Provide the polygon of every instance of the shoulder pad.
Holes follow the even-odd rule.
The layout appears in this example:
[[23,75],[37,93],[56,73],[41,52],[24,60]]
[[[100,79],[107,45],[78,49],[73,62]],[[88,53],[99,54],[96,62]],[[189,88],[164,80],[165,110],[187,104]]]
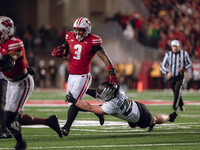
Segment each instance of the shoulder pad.
[[8,45],[8,49],[11,50],[17,50],[23,47],[24,47],[23,41],[16,37],[12,37],[12,39],[11,37]]
[[91,33],[92,39],[92,44],[95,45],[100,45],[101,47],[102,43],[102,40],[99,36],[92,34]]

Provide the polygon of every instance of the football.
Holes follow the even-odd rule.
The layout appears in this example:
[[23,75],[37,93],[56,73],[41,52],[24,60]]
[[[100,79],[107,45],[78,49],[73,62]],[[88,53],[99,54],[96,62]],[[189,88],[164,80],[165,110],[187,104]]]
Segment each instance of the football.
[[67,48],[66,47],[62,45],[63,46],[59,46],[55,48],[55,49],[51,51],[51,55],[55,57],[66,57],[68,55],[69,51],[65,49]]

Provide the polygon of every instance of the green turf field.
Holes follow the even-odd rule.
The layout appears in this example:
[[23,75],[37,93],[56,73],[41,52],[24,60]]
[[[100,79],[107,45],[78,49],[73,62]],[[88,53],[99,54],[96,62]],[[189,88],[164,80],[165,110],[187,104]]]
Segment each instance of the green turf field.
[[[105,122],[104,126],[100,126],[97,118],[93,113],[79,112],[79,113],[69,135],[60,139],[54,131],[44,126],[23,126],[22,132],[28,144],[28,149],[54,150],[63,149],[77,149],[85,150],[83,149],[96,150],[128,150],[132,149],[137,150],[176,150],[200,150],[200,105],[185,105],[186,111],[184,112],[180,112],[179,115],[174,123],[167,122],[166,124],[155,126],[153,131],[149,133],[143,129],[137,128],[133,129],[128,127],[127,123],[111,116],[105,116]],[[26,106],[24,112],[35,116],[48,117],[54,113],[58,116],[61,127],[65,122],[68,107],[35,107]],[[136,91],[129,91],[127,92],[130,99],[145,100],[169,100],[173,99],[172,92],[169,90],[165,91],[145,91],[141,93],[137,93]],[[64,100],[65,94],[64,92],[35,92],[31,96],[30,100],[44,99],[45,100]],[[168,114],[172,112],[171,105],[148,105],[148,107],[154,115],[161,113],[164,114]],[[189,101],[200,101],[200,92],[183,92],[183,99]],[[0,139],[0,150],[11,149],[15,144],[15,140],[13,139]],[[90,99],[87,95],[83,99]]]

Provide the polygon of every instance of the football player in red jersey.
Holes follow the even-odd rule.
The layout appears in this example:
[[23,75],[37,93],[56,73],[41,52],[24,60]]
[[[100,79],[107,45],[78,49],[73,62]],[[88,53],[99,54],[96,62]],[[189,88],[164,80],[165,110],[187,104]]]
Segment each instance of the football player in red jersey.
[[[114,67],[111,61],[102,47],[102,39],[98,36],[91,34],[91,24],[88,18],[83,17],[79,17],[81,18],[76,19],[73,25],[73,31],[67,33],[65,38],[65,42],[63,45],[56,48],[51,52],[52,55],[56,57],[64,57],[68,55],[69,53],[69,67],[68,69],[70,74],[69,75],[67,89],[67,93],[71,92],[76,99],[81,100],[83,96],[86,92],[89,87],[90,87],[92,79],[90,72],[91,61],[95,54],[97,54],[100,59],[104,62],[108,69],[109,73],[109,77],[108,79],[110,83],[114,84],[118,84],[118,79],[117,79]],[[64,135],[67,136],[70,130],[70,128],[78,113],[80,109],[74,105],[71,105],[68,111],[67,121],[66,124],[60,129],[62,130]],[[101,126],[104,122],[104,118],[101,118],[104,116],[98,116],[100,119]]]
[[31,72],[28,68],[28,64],[26,59],[24,47],[23,42],[17,37],[13,36],[14,32],[14,23],[9,17],[1,16],[0,17],[0,70],[8,81],[6,97],[5,114],[5,124],[17,141],[16,145],[14,149],[19,150],[26,149],[26,142],[23,138],[21,132],[21,125],[40,124],[48,125],[50,127],[54,130],[62,137],[61,131],[58,122],[57,117],[54,115],[46,119],[42,118],[35,117],[25,114],[24,116],[22,113],[26,102],[30,96],[33,91],[34,87],[34,82],[32,77]]

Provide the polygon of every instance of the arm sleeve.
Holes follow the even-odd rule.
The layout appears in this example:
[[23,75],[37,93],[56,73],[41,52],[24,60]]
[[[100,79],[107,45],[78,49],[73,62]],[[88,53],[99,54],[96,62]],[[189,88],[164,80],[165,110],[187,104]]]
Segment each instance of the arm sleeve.
[[86,94],[90,95],[91,97],[96,98],[96,90],[92,89],[88,89],[86,92]]
[[92,51],[96,53],[97,51],[102,50],[103,50],[103,47],[99,45],[94,45],[96,46],[92,46]]
[[106,104],[105,102],[102,106],[103,111],[107,114],[111,115],[117,112],[116,111],[116,110],[112,103],[108,102]]
[[185,52],[185,62],[186,66],[184,67],[186,70],[190,68],[192,64],[189,56],[187,52]]
[[166,74],[170,71],[165,67],[167,66],[168,54],[166,53],[164,58],[161,64],[160,65],[160,69],[163,74]]
[[68,49],[69,51],[69,45],[67,41],[65,41],[65,43],[64,43],[67,51]]

